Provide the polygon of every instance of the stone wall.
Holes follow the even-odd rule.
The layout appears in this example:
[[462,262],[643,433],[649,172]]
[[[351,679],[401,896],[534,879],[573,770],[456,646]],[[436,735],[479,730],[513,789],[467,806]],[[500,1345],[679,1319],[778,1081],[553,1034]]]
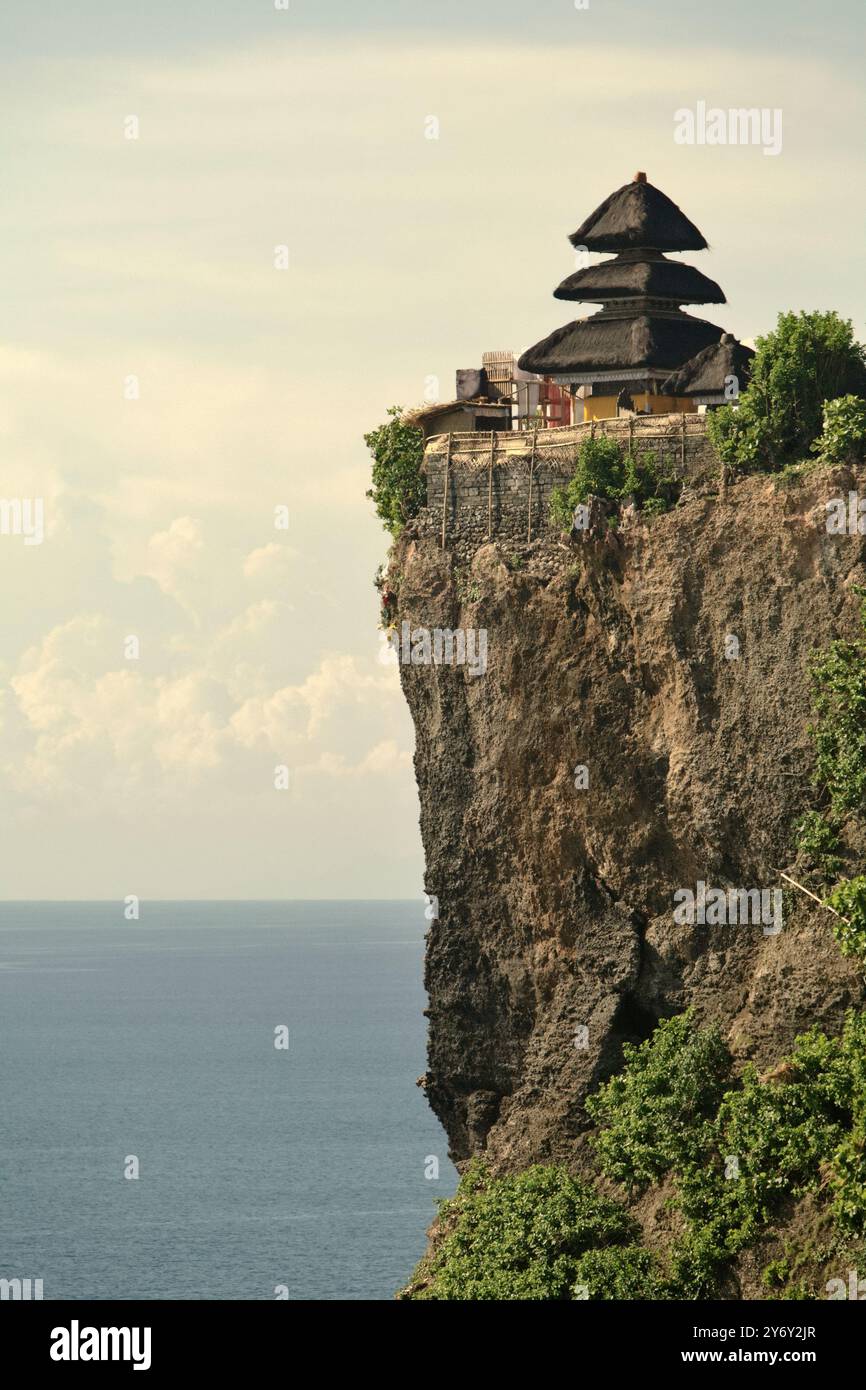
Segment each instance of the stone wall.
[[719,475],[719,459],[706,433],[706,416],[697,414],[621,418],[558,429],[526,432],[439,435],[427,442],[424,465],[427,482],[427,505],[418,523],[421,531],[441,537],[444,518],[446,543],[474,547],[490,538],[519,543],[548,531],[551,492],[572,476],[578,443],[591,434],[603,433],[616,438],[624,450],[632,447],[637,453],[652,452],[679,476],[696,483]]

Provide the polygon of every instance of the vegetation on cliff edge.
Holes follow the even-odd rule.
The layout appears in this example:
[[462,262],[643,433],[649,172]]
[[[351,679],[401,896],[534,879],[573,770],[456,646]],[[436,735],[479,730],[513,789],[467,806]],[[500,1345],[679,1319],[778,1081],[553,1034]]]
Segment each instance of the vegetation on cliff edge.
[[[464,1175],[455,1197],[441,1204],[433,1245],[401,1297],[432,1300],[477,1299],[700,1299],[721,1295],[737,1257],[783,1224],[792,1204],[809,1197],[825,1235],[825,1249],[799,1254],[793,1246],[767,1270],[766,1284],[782,1297],[826,1297],[823,1286],[792,1281],[792,1270],[812,1262],[812,1277],[825,1278],[832,1255],[844,1275],[848,1262],[866,1254],[862,1241],[866,1228],[866,1015],[850,1014],[839,1039],[813,1029],[796,1039],[792,1053],[764,1076],[749,1066],[737,1077],[718,1031],[698,1028],[690,1013],[661,1023],[648,1042],[628,1049],[623,1071],[601,1086],[587,1107],[600,1126],[594,1140],[601,1175],[624,1189],[621,1203],[557,1166],[537,1165],[521,1173],[496,1178],[476,1159]],[[669,1187],[682,1230],[660,1248],[649,1250],[626,1203],[661,1182]]]
[[843,954],[866,960],[866,875],[838,878],[846,864],[857,858],[854,848],[866,838],[866,590],[859,589],[862,636],[856,641],[836,640],[814,657],[811,670],[814,723],[809,727],[816,753],[813,781],[819,805],[803,815],[797,826],[795,873],[807,879],[810,890],[822,896],[832,914],[833,930]]
[[423,439],[421,430],[404,422],[402,407],[392,406],[387,410],[388,420],[376,429],[365,434],[364,441],[373,457],[372,486],[365,495],[373,500],[376,512],[392,535],[397,536],[404,525],[419,512],[426,499],[425,483],[421,471],[423,460]]
[[617,502],[631,501],[644,513],[651,514],[666,510],[679,495],[680,483],[648,450],[637,454],[623,450],[617,440],[607,435],[599,434],[582,440],[578,447],[573,476],[566,485],[553,490],[550,503],[550,521],[565,530],[571,528],[575,509],[593,496]]
[[737,406],[723,406],[708,417],[709,435],[725,465],[743,471],[777,471],[808,458],[820,436],[829,462],[839,450],[839,425],[850,438],[852,426],[856,434],[856,414],[849,405],[846,421],[836,421],[840,410],[825,415],[827,405],[843,397],[866,398],[866,349],[854,337],[852,322],[831,311],[780,313],[775,329],[758,339],[748,387],[740,394]]

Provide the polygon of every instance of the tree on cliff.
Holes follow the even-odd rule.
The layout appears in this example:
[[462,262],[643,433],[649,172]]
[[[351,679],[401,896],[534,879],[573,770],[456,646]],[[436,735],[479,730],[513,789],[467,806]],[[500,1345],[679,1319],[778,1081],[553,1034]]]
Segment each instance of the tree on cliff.
[[378,428],[365,434],[364,441],[373,456],[372,485],[366,495],[374,501],[376,512],[392,535],[397,535],[407,521],[417,514],[425,500],[425,489],[421,469],[423,458],[423,438],[420,430],[404,422],[402,407],[392,406],[387,412],[389,419]]
[[724,462],[749,471],[759,469],[777,470],[787,464],[807,458],[822,429],[825,403],[847,395],[866,397],[866,350],[854,337],[852,322],[831,311],[780,313],[775,330],[757,340],[749,387],[740,395],[738,408],[727,406],[710,414],[709,431]]

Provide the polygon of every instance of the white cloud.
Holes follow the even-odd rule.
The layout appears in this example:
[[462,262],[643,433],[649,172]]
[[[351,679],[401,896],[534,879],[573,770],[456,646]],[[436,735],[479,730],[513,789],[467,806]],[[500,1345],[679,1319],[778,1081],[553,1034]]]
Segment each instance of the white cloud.
[[255,580],[265,579],[272,580],[286,578],[290,567],[291,554],[286,547],[273,542],[269,543],[250,552],[243,562],[243,573],[248,579]]
[[401,697],[395,675],[364,674],[354,656],[342,654],[325,656],[317,669],[299,685],[283,687],[264,698],[255,697],[245,702],[232,718],[232,726],[240,743],[247,747],[264,745],[276,751],[285,746],[287,738],[313,740],[321,735],[326,724],[348,708],[365,706],[381,713],[384,723]]
[[148,542],[148,567],[147,571],[167,593],[176,596],[179,583],[194,570],[201,556],[204,546],[201,521],[190,517],[181,517],[173,520],[167,530],[152,535]]
[[[386,733],[393,722],[398,693],[395,680],[364,673],[351,655],[331,654],[303,681],[261,694],[237,694],[230,682],[194,669],[174,675],[150,674],[142,661],[124,661],[113,624],[99,614],[86,614],[52,630],[43,641],[26,652],[6,691],[4,726],[14,727],[15,739],[0,746],[0,768],[9,788],[34,797],[69,797],[70,805],[97,804],[123,788],[129,814],[149,796],[181,800],[189,786],[220,769],[246,794],[260,775],[261,753],[333,774],[343,767],[356,776],[380,776],[406,766],[408,757]],[[344,753],[334,753],[329,745],[332,725],[346,723],[357,708],[363,708],[369,725],[381,735],[366,755],[349,766]],[[250,606],[232,626],[233,634],[253,630],[272,616],[269,603]],[[261,672],[250,667],[249,679],[255,684]]]
[[412,755],[408,749],[401,749],[394,739],[385,739],[376,744],[357,762],[353,764],[343,757],[329,752],[324,752],[314,764],[300,767],[299,773],[320,773],[332,778],[354,778],[371,776],[381,777],[398,776],[403,779],[412,766]]

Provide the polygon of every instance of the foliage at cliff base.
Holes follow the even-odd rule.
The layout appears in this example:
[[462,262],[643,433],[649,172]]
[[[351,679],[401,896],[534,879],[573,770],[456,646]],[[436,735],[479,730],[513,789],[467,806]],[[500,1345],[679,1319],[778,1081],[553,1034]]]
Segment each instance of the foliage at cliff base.
[[[738,1077],[717,1029],[700,1029],[689,1013],[662,1022],[647,1042],[626,1048],[624,1069],[599,1088],[588,1107],[598,1127],[595,1139],[599,1178],[593,1183],[572,1176],[563,1165],[536,1165],[518,1174],[494,1178],[480,1159],[470,1164],[453,1199],[441,1203],[433,1245],[402,1297],[429,1300],[517,1300],[704,1299],[723,1296],[742,1253],[780,1230],[789,1237],[763,1274],[768,1297],[825,1297],[823,1281],[866,1254],[866,1015],[850,1013],[841,1036],[833,1039],[815,1028],[797,1039],[790,1055],[763,1077],[750,1065]],[[631,1207],[650,1188],[666,1184],[681,1230],[664,1248],[647,1248]],[[793,1206],[808,1196],[824,1244],[805,1246],[787,1221]],[[598,1186],[601,1177],[616,1185],[617,1197],[604,1194]]]

